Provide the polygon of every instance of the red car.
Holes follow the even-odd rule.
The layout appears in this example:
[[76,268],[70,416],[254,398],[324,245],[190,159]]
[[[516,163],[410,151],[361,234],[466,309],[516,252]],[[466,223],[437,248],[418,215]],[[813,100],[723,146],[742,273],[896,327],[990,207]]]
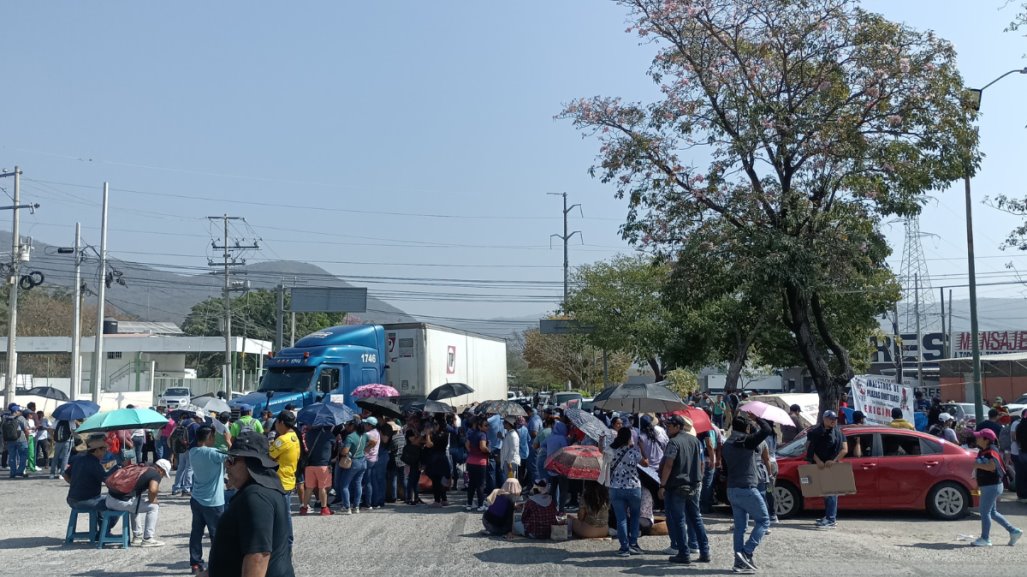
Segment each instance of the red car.
[[[978,505],[979,493],[975,480],[971,478],[976,453],[925,433],[882,426],[842,426],[849,447],[848,454],[843,460],[852,464],[857,494],[839,497],[839,510],[926,510],[934,517],[945,520],[957,519],[966,515],[970,507]],[[775,510],[779,518],[791,517],[806,509],[823,509],[823,498],[803,498],[800,489],[797,467],[805,463],[805,435],[778,449],[779,473],[775,490]]]

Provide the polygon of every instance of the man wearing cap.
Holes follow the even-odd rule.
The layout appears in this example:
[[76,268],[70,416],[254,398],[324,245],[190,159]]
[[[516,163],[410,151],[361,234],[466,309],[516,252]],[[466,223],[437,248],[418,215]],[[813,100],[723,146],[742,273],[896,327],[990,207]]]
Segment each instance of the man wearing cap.
[[253,406],[243,404],[239,406],[240,416],[229,428],[232,437],[236,438],[244,432],[251,430],[263,435],[265,433],[264,428],[260,422],[252,416]]
[[[165,543],[155,539],[155,533],[159,512],[159,506],[157,502],[160,482],[171,473],[171,463],[164,459],[159,459],[154,465],[144,466],[146,470],[139,475],[132,490],[128,493],[120,493],[109,487],[108,495],[105,502],[107,510],[122,511],[133,513],[132,518],[133,545],[144,547],[159,547]],[[147,498],[142,497],[145,491]],[[145,529],[143,522],[145,516]]]
[[668,560],[673,563],[691,564],[688,537],[689,530],[696,536],[699,552],[699,562],[710,562],[709,543],[699,509],[699,500],[703,470],[700,442],[695,436],[688,433],[692,428],[692,421],[679,415],[672,415],[666,423],[669,440],[666,446],[660,468],[660,487],[658,496],[665,501],[668,528],[673,554]]
[[296,416],[291,411],[283,410],[277,416],[274,426],[276,434],[275,439],[270,442],[269,455],[278,465],[277,471],[282,488],[285,494],[283,503],[286,511],[289,531],[289,542],[291,547],[293,538],[291,516],[291,497],[297,483],[297,474],[298,464],[302,451],[298,434],[296,430]]
[[193,471],[193,489],[190,500],[190,506],[192,519],[189,543],[189,561],[194,574],[203,570],[202,544],[203,534],[205,527],[213,542],[220,518],[224,511],[224,463],[228,454],[217,449],[214,428],[203,426],[197,430],[197,446],[189,451],[189,458]]
[[5,438],[9,454],[10,478],[23,477],[29,477],[26,469],[29,453],[28,437],[29,433],[29,425],[23,414],[23,409],[18,405],[13,403],[8,406],[9,416],[4,416],[4,421],[13,421],[13,426],[17,426],[18,438],[12,439]]
[[[823,414],[821,423],[812,429],[807,435],[807,445],[806,449],[807,461],[815,464],[820,468],[830,467],[841,460],[847,453],[847,444],[841,431],[837,424],[837,414],[832,410],[826,410]],[[831,529],[836,528],[836,522],[838,499],[836,495],[824,496],[825,510],[825,516],[816,522],[816,528]]]
[[270,456],[266,437],[253,431],[247,431],[237,436],[229,452],[226,467],[229,488],[238,490],[220,519],[209,557],[208,572],[200,575],[214,577],[237,576],[294,577],[289,539],[289,514],[283,498],[284,491],[276,471],[278,465]]
[[[102,461],[108,449],[104,434],[100,433],[89,436],[83,445],[78,446],[79,451],[71,457],[62,477],[69,485],[69,489],[66,499],[67,504],[71,507],[79,510],[100,512],[106,510],[105,498],[102,494],[102,485],[109,472],[104,469]],[[97,514],[97,522],[93,530],[95,534],[99,534],[100,524],[100,518]]]

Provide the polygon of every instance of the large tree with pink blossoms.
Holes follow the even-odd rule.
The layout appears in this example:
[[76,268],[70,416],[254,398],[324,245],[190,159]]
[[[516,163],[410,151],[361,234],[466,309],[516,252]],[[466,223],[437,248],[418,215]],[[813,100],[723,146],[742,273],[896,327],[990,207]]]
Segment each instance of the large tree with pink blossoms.
[[[977,136],[963,101],[963,83],[956,69],[954,46],[929,31],[920,31],[861,9],[855,0],[619,0],[631,11],[628,31],[659,47],[648,73],[662,91],[662,99],[651,103],[630,103],[614,97],[583,98],[567,105],[561,116],[602,143],[593,174],[616,186],[618,196],[629,201],[622,235],[637,246],[677,261],[688,259],[690,270],[724,270],[729,263],[730,275],[712,275],[721,282],[733,282],[738,298],[775,303],[774,320],[792,339],[820,394],[822,409],[835,406],[854,372],[849,350],[875,325],[872,314],[894,299],[894,284],[884,259],[891,253],[879,229],[881,219],[916,214],[929,191],[941,189],[977,164]],[[854,310],[863,316],[861,333],[850,339]]]

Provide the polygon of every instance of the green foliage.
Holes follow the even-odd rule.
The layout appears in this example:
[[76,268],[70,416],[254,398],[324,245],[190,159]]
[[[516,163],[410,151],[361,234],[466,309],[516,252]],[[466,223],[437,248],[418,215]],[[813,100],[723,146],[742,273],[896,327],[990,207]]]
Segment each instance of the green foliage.
[[849,354],[864,346],[875,314],[896,297],[894,280],[884,260],[890,251],[878,226],[882,216],[917,214],[928,190],[941,188],[976,167],[979,158],[973,112],[964,107],[964,86],[956,67],[954,47],[945,40],[860,9],[856,0],[621,0],[631,11],[631,29],[660,48],[648,72],[665,96],[649,105],[600,96],[569,103],[561,116],[602,142],[594,172],[629,202],[622,235],[637,246],[681,263],[686,254],[692,269],[725,276],[729,283],[708,289],[688,288],[704,296],[684,310],[687,319],[722,314],[719,323],[743,320],[748,327],[758,327],[765,312],[774,330],[764,348],[778,352],[781,338],[787,338],[812,375],[824,406],[835,406],[854,369]]
[[683,398],[695,393],[699,390],[699,382],[697,374],[686,369],[680,368],[667,371],[666,375],[667,387]]
[[[275,341],[277,296],[274,290],[252,290],[231,300],[232,319],[232,334],[260,340]],[[183,332],[188,335],[205,336],[223,335],[224,303],[222,298],[214,297],[193,305],[182,326]],[[296,339],[323,328],[345,324],[345,313],[296,313]],[[222,353],[199,354],[192,360],[197,364],[199,377],[220,377],[224,358]],[[255,369],[258,361],[252,358],[243,357],[239,362],[249,369]],[[284,340],[288,343],[290,328],[289,316],[286,312],[284,327]],[[285,296],[285,308],[288,312],[290,301],[288,292]]]
[[673,332],[670,315],[663,302],[662,293],[670,272],[670,267],[644,256],[619,256],[609,261],[582,266],[575,271],[572,282],[573,289],[564,308],[581,324],[593,327],[594,331],[583,336],[584,340],[595,347],[609,351],[620,351],[628,354],[636,361],[658,366]]
[[[536,328],[523,333],[522,355],[530,368],[544,370],[560,379],[559,383],[549,390],[564,390],[566,381],[570,381],[573,389],[595,392],[603,389],[603,369],[601,353],[587,343],[583,336],[541,334]],[[611,384],[624,382],[631,363],[631,356],[621,352],[608,352],[608,373]]]

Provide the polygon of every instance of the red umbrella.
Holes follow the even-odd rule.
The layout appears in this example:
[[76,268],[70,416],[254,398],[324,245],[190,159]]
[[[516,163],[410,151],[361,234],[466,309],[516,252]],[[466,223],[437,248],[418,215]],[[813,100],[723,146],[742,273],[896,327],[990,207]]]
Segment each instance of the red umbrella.
[[589,445],[572,445],[560,449],[546,460],[545,467],[548,471],[564,476],[570,479],[578,479],[595,481],[599,479],[603,460],[602,453],[598,447]]
[[697,434],[712,430],[713,426],[707,414],[701,409],[694,407],[689,407],[673,412],[667,414],[672,415],[677,415],[689,418],[693,424],[693,431]]

